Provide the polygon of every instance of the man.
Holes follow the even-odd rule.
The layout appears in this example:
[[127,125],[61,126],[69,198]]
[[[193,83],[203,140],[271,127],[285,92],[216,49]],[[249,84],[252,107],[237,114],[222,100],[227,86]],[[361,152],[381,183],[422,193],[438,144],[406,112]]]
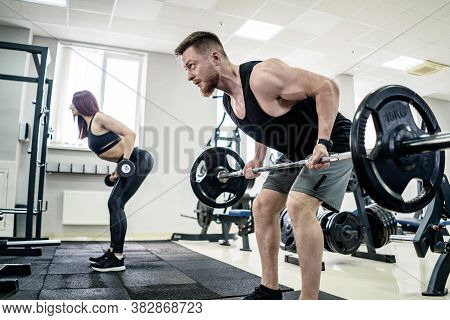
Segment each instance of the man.
[[293,225],[300,263],[302,282],[301,299],[318,299],[323,247],[323,233],[315,215],[320,205],[339,211],[352,169],[352,161],[342,161],[331,165],[319,163],[320,159],[332,152],[349,152],[349,137],[351,122],[338,113],[339,90],[335,82],[328,78],[305,70],[291,67],[277,59],[269,59],[262,62],[249,62],[238,66],[230,62],[218,37],[211,32],[194,32],[181,42],[175,50],[175,55],[180,56],[189,80],[199,87],[202,94],[208,98],[216,88],[224,92],[223,102],[226,111],[234,122],[248,135],[256,141],[255,157],[244,167],[246,178],[256,178],[250,169],[262,166],[267,146],[283,153],[288,160],[295,161],[309,157],[307,165],[301,171],[296,169],[270,173],[255,201],[252,209],[255,221],[255,230],[262,266],[262,284],[244,299],[282,299],[278,281],[278,256],[280,237],[278,214],[286,205]]

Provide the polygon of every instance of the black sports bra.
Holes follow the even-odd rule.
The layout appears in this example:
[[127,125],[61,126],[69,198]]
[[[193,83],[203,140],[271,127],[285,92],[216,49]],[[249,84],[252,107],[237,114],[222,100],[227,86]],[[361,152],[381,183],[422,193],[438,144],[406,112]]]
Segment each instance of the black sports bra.
[[89,148],[98,155],[99,155],[111,149],[121,141],[121,137],[114,132],[110,131],[100,135],[94,135],[91,130],[91,125],[95,115],[94,115],[89,124],[87,133],[88,143]]

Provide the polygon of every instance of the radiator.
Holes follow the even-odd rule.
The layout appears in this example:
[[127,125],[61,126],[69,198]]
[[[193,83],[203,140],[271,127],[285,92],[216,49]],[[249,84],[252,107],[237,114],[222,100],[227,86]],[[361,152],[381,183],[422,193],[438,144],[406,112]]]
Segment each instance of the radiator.
[[109,225],[109,213],[107,203],[110,194],[109,192],[91,191],[79,191],[65,190],[63,193],[63,225]]

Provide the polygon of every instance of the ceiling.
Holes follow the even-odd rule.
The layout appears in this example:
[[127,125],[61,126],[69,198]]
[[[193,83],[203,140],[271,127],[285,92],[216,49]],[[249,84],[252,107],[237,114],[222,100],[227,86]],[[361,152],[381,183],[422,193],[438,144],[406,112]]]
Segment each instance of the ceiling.
[[[16,0],[0,0],[0,24],[20,26],[30,28],[35,35],[67,40],[78,41],[157,52],[172,53],[177,44],[193,31],[204,30],[218,33],[233,63],[241,63],[247,60],[277,57],[293,65],[326,75],[333,78],[340,74],[351,74],[355,76],[355,94],[358,102],[369,92],[385,84],[401,84],[409,87],[424,96],[450,101],[450,67],[431,75],[421,77],[410,75],[405,72],[380,66],[385,62],[403,55],[450,65],[450,0],[262,0],[68,0],[68,8],[34,4]],[[234,34],[249,18],[285,27],[269,41],[245,39]]]

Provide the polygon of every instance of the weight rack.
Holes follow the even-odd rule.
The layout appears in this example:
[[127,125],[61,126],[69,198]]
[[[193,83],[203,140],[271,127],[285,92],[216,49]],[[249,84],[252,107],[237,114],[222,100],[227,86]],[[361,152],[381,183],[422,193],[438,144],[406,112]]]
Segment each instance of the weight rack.
[[[36,99],[34,103],[35,108],[31,141],[31,148],[27,151],[30,156],[30,161],[26,208],[14,208],[0,209],[5,214],[22,214],[26,215],[25,237],[21,238],[13,237],[0,237],[0,239],[9,240],[44,240],[48,238],[41,238],[42,217],[42,213],[46,211],[47,203],[44,203],[45,168],[47,152],[47,141],[49,134],[50,108],[53,84],[53,80],[46,79],[47,65],[49,51],[47,47],[4,42],[0,42],[0,49],[31,53],[37,73],[37,78],[5,74],[0,74],[0,80],[33,83],[37,83],[36,95]],[[22,255],[36,255],[35,249],[25,248]],[[39,166],[37,198],[35,203],[36,193],[36,172]],[[33,217],[36,216],[35,235],[33,238]],[[45,85],[47,85],[46,100],[44,106],[44,91]],[[41,141],[40,139],[40,126],[43,125],[43,133]],[[38,162],[38,151],[40,141],[40,158]]]

